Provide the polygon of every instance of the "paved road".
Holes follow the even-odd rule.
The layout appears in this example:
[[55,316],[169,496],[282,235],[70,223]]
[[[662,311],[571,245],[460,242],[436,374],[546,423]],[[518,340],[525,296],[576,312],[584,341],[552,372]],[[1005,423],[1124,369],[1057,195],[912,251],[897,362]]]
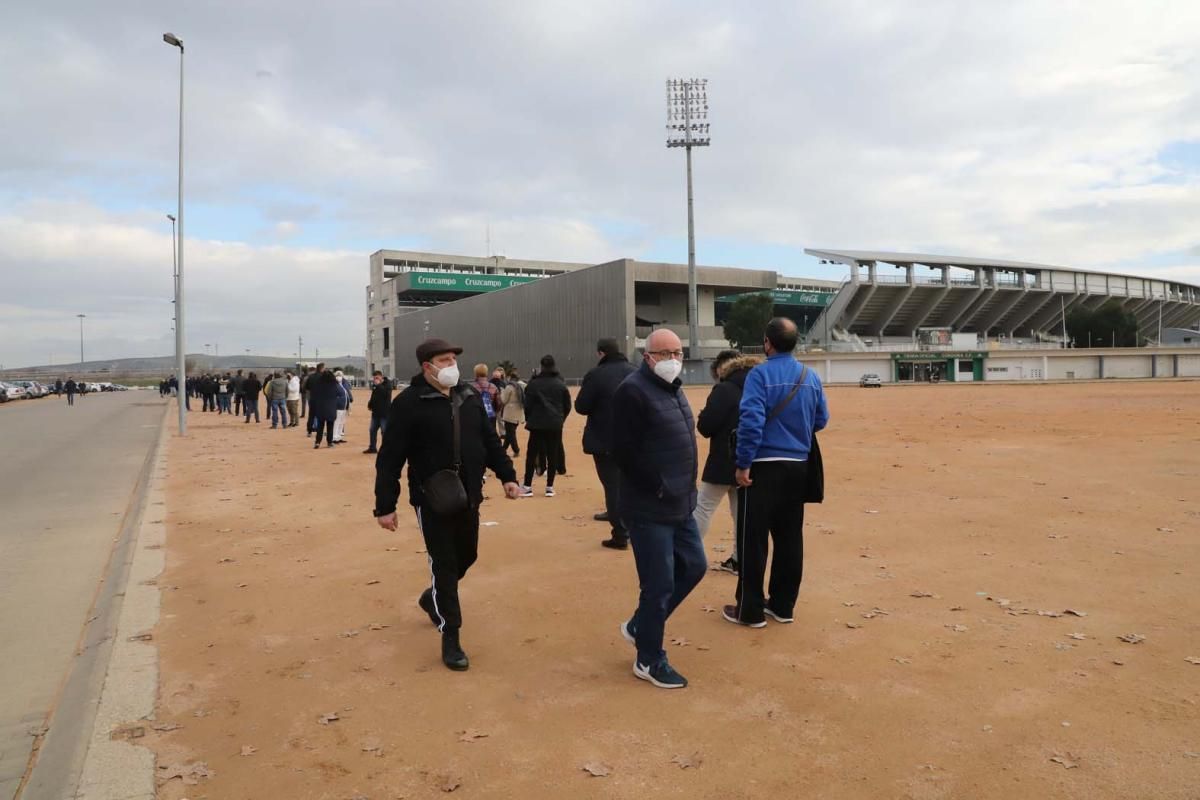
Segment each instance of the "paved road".
[[0,407],[0,559],[0,800],[11,800],[25,770],[34,740],[29,733],[43,722],[66,675],[140,471],[154,441],[166,407],[153,390],[78,396],[73,408],[57,397],[18,401]]

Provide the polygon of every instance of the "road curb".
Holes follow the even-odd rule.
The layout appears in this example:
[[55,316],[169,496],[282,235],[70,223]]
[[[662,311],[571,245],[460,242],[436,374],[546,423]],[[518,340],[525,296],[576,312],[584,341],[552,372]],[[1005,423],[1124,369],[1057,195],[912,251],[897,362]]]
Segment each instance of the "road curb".
[[[158,649],[151,636],[160,614],[160,592],[156,580],[165,564],[165,434],[168,419],[165,411],[159,433],[143,468],[127,519],[127,536],[119,537],[105,580],[105,590],[93,613],[97,630],[88,632],[80,656],[91,651],[93,665],[78,664],[63,695],[63,707],[78,705],[75,729],[58,713],[39,755],[24,790],[18,796],[24,800],[142,800],[155,798],[154,752],[134,743],[146,733],[155,710],[158,681]],[[68,694],[75,683],[73,699]]]

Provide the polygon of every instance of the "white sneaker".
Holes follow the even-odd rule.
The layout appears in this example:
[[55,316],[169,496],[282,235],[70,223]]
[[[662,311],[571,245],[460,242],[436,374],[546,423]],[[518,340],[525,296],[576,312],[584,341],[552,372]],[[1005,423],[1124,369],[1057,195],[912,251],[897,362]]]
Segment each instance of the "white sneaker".
[[547,487],[545,491],[545,497],[555,497],[555,490],[551,487]]
[[533,497],[533,491],[530,486],[520,486],[520,497]]

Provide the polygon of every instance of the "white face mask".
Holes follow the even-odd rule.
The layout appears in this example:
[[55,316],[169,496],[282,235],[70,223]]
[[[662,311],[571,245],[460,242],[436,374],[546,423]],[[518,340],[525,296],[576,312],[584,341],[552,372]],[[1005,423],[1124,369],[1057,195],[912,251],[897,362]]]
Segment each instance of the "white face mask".
[[679,376],[682,370],[682,362],[673,359],[659,360],[653,367],[655,374],[666,382],[671,383]]
[[460,377],[459,369],[456,363],[438,370],[436,377],[439,384],[446,388],[452,388],[458,384]]

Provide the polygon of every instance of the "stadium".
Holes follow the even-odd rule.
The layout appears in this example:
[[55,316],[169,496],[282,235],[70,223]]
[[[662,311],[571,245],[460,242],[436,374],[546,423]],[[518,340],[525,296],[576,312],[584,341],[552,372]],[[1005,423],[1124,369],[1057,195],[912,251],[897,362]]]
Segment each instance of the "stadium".
[[[527,375],[543,354],[553,352],[566,379],[577,380],[595,363],[595,339],[612,335],[633,355],[653,329],[667,327],[679,334],[689,352],[685,381],[708,382],[706,360],[729,345],[722,326],[736,297],[749,293],[771,293],[776,313],[795,319],[804,337],[805,360],[828,382],[856,382],[865,374],[877,374],[883,382],[1054,380],[1200,376],[1200,287],[1175,281],[1060,266],[973,257],[849,250],[807,249],[820,263],[844,265],[848,274],[842,281],[783,276],[774,270],[698,265],[698,341],[687,342],[687,265],[621,259],[600,264],[543,261],[384,250],[372,254],[366,297],[369,366],[403,378],[413,371],[412,354],[417,342],[431,335],[451,339],[465,348],[468,362],[511,362]],[[1118,348],[1067,340],[1065,320],[1074,308],[1097,309],[1113,300],[1136,318],[1140,340],[1152,347]]]

